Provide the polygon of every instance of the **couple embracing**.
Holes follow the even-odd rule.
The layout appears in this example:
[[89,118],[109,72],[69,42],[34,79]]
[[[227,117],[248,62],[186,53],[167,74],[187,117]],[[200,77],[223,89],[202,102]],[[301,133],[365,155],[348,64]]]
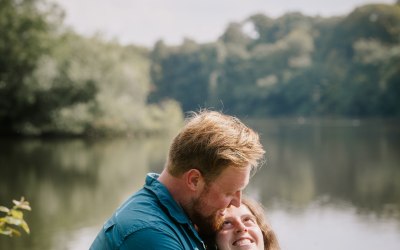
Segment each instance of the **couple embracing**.
[[249,181],[252,173],[257,170],[263,158],[265,152],[259,140],[258,134],[242,123],[239,119],[214,111],[205,110],[193,114],[172,142],[165,167],[161,174],[147,174],[144,187],[134,194],[118,208],[111,218],[106,221],[91,246],[90,250],[167,249],[173,250],[186,249],[216,249],[220,250],[237,249],[258,249],[272,250],[279,249],[275,234],[265,220],[263,211],[259,205],[254,201],[242,198],[242,193]]

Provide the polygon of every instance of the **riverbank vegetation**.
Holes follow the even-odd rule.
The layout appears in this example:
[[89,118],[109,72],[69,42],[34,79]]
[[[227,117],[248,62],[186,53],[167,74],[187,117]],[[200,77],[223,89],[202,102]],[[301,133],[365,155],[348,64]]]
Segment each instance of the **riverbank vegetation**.
[[200,44],[188,38],[180,46],[169,46],[160,40],[151,48],[132,45],[122,45],[115,41],[107,41],[100,36],[86,37],[77,34],[63,24],[63,10],[50,2],[43,0],[2,0],[0,4],[0,113],[0,129],[2,134],[37,135],[130,135],[162,133],[179,126],[183,119],[183,112],[208,107],[225,110],[224,112],[248,117],[301,116],[389,117],[400,117],[400,4],[376,4],[361,6],[345,16],[331,17],[312,17],[297,13],[288,13],[278,18],[271,18],[263,14],[255,14],[240,22],[228,24],[227,28],[215,42]]

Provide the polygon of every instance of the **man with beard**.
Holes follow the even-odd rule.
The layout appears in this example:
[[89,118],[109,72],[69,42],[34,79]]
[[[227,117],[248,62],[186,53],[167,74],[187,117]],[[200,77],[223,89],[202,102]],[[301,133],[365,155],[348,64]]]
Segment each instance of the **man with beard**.
[[134,250],[169,249],[173,250],[186,249],[205,249],[205,244],[197,231],[212,233],[216,230],[214,224],[215,218],[224,213],[225,208],[231,205],[240,207],[242,191],[247,185],[252,171],[258,167],[264,153],[258,134],[234,117],[213,111],[204,110],[193,114],[179,134],[175,137],[171,145],[165,167],[161,174],[148,174],[143,188],[129,198],[113,215],[104,225],[91,246],[90,250],[109,249]]

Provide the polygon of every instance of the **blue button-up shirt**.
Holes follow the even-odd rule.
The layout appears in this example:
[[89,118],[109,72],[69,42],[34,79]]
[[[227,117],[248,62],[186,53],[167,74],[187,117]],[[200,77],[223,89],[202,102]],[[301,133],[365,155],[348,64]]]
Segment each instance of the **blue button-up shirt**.
[[136,250],[169,249],[173,250],[186,249],[194,249],[198,250],[205,249],[204,243],[199,236],[193,225],[181,207],[173,198],[165,186],[158,181],[158,174],[148,174],[143,188],[129,198],[113,215],[104,225],[92,244],[89,250]]

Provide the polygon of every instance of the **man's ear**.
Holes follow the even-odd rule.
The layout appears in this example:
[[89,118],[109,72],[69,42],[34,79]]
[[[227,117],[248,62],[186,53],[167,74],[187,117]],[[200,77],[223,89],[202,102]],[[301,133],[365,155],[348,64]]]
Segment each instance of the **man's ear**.
[[186,184],[190,190],[195,191],[202,190],[204,186],[204,179],[200,171],[196,169],[190,169],[190,170],[186,172],[186,180],[185,178]]

